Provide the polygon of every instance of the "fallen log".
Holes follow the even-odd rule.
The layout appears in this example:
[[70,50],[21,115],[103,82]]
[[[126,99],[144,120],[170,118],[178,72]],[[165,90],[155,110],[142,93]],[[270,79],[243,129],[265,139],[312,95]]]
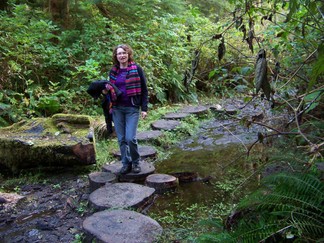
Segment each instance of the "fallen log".
[[36,118],[14,124],[11,126],[0,129],[0,163],[14,172],[18,172],[22,169],[40,167],[56,167],[93,164],[96,162],[95,153],[95,143],[91,125],[91,120],[90,116],[65,114],[57,114],[49,118]]

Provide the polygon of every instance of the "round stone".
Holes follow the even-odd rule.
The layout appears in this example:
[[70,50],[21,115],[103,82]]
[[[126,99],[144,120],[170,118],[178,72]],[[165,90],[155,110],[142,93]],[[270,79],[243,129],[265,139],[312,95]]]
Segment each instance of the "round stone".
[[122,165],[121,161],[116,162],[111,164],[107,164],[102,167],[102,170],[108,172],[114,173],[114,174],[118,175],[118,180],[121,181],[133,182],[144,181],[147,176],[154,173],[155,172],[155,168],[152,163],[140,160],[139,165],[141,168],[141,172],[139,173],[135,173],[131,172],[127,174],[121,175],[119,172],[122,167]]
[[110,243],[115,243],[130,242],[134,243],[153,242],[157,242],[158,237],[162,234],[163,230],[161,226],[157,222],[151,218],[142,214],[132,211],[120,209],[121,210],[103,211],[95,213],[87,218],[83,222],[83,228],[86,232],[88,242],[91,242],[95,239],[101,242]]
[[[156,156],[157,152],[155,148],[151,146],[138,146],[138,150],[141,158],[147,158],[151,157],[154,158]],[[114,151],[114,156],[120,158],[121,156],[121,154],[119,150],[115,152]]]
[[151,124],[151,127],[156,130],[165,130],[169,131],[174,129],[181,125],[180,121],[175,120],[171,120],[161,119],[156,121]]
[[174,120],[179,119],[183,119],[189,116],[191,114],[187,113],[178,113],[174,112],[176,113],[168,113],[163,116],[164,119],[169,119]]
[[185,106],[187,107],[183,107],[179,112],[187,113],[192,114],[197,114],[195,115],[202,114],[203,114],[207,112],[208,110],[208,108],[204,106]]
[[116,175],[110,172],[94,172],[88,175],[90,189],[90,193],[99,188],[107,183],[113,183],[117,181],[117,179]]
[[166,174],[153,174],[149,176],[146,179],[145,183],[147,186],[155,188],[158,193],[162,193],[167,191],[172,190],[176,188],[178,184],[178,179],[174,176]]
[[120,183],[108,184],[96,190],[89,195],[89,200],[94,208],[98,210],[103,210],[113,208],[139,208],[144,205],[152,199],[155,189],[146,186],[133,183],[123,182],[125,183]]
[[162,135],[163,133],[161,131],[157,130],[153,130],[149,131],[145,131],[139,132],[137,134],[137,140],[140,141],[148,141],[156,139]]

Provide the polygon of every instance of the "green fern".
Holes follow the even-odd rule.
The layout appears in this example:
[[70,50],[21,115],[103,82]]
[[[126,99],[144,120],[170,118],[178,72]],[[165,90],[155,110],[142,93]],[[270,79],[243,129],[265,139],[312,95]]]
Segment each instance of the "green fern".
[[[313,241],[319,240],[324,234],[324,184],[316,177],[310,174],[288,174],[280,173],[263,179],[261,188],[241,201],[232,216],[227,219],[226,230],[227,234],[206,234],[200,238],[201,242],[220,242],[221,238],[225,242],[252,242],[285,240],[287,238],[294,238],[305,239]],[[228,236],[225,241],[224,236]]]

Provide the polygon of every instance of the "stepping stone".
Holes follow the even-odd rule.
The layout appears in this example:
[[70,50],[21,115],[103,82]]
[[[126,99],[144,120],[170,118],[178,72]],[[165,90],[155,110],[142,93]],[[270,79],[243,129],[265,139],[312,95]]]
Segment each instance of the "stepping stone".
[[210,105],[209,109],[212,111],[218,112],[221,113],[225,112],[224,108],[222,106],[218,104],[214,105]]
[[225,108],[219,105],[219,104],[215,104],[217,105],[210,106],[210,110],[216,112],[221,113],[225,113],[229,115],[234,115],[238,113],[237,108],[233,106],[229,106],[225,107]]
[[145,183],[147,186],[155,188],[156,192],[158,193],[162,193],[176,189],[176,188],[178,185],[178,179],[175,177],[171,175],[163,174],[152,174],[147,177]]
[[111,164],[107,164],[102,167],[102,171],[110,172],[116,174],[114,175],[118,175],[118,180],[121,181],[134,182],[145,181],[146,177],[155,172],[155,168],[152,163],[140,160],[139,164],[141,168],[141,172],[139,173],[134,173],[130,172],[130,173],[124,175],[120,175],[119,172],[122,166],[122,165],[121,161],[116,162]]
[[147,243],[156,242],[161,235],[163,231],[162,227],[154,220],[151,218],[142,214],[132,211],[120,209],[121,210],[104,211],[95,213],[87,218],[83,222],[83,228],[86,233],[86,242],[93,242],[93,240],[108,243],[126,243],[130,242],[135,243]]
[[163,119],[168,119],[175,120],[180,119],[180,120],[185,118],[189,116],[191,114],[187,113],[180,113],[174,112],[176,113],[168,113],[163,116]]
[[157,130],[165,130],[169,131],[174,129],[181,125],[180,121],[175,120],[171,120],[161,119],[156,121],[151,124],[152,129]]
[[174,172],[176,173],[171,173],[171,175],[175,176],[177,179],[178,177],[178,179],[180,183],[185,182],[183,183],[197,181],[198,177],[198,173],[196,172]]
[[110,172],[94,172],[88,175],[89,182],[90,192],[90,193],[103,186],[107,183],[112,183],[117,182],[117,178],[116,175]]
[[188,106],[184,107],[178,112],[193,114],[197,115],[201,114],[205,114],[208,110],[208,108],[204,106]]
[[[138,148],[140,156],[142,159],[147,158],[152,158],[156,157],[157,153],[156,149],[154,147],[150,146],[140,146],[139,144]],[[114,156],[119,158],[120,160],[121,155],[120,150],[113,152],[113,154]]]
[[161,136],[163,134],[162,131],[156,130],[150,130],[152,131],[148,131],[138,132],[137,135],[137,140],[140,141],[149,141],[154,140]]
[[152,199],[155,189],[146,186],[133,183],[123,182],[125,183],[120,183],[108,184],[96,190],[89,195],[89,200],[92,206],[95,210],[100,211],[113,208],[132,208],[137,209],[142,207]]

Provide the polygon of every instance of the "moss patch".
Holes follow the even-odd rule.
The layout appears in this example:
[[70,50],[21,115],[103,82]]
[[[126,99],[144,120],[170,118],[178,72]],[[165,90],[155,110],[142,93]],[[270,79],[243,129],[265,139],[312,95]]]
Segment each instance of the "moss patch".
[[37,118],[13,124],[12,126],[0,129],[0,162],[13,170],[19,170],[20,168],[33,167],[40,165],[59,165],[88,164],[95,163],[95,139],[91,128],[92,121],[90,116],[65,114],[57,114],[50,118]]

